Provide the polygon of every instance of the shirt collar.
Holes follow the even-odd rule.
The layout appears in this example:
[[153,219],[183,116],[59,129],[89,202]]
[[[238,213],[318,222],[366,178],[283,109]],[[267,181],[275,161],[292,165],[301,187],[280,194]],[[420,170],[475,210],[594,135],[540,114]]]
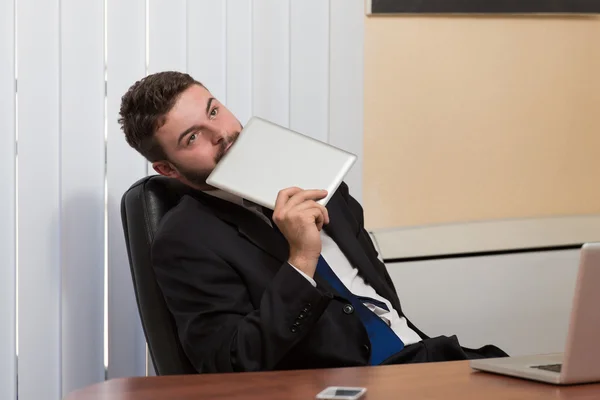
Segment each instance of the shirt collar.
[[248,209],[252,209],[257,211],[262,214],[262,207],[255,203],[245,199],[237,195],[218,189],[203,191],[203,193],[213,196]]
[[209,190],[203,191],[203,193],[225,200],[238,205],[245,206],[245,202],[244,199],[239,196],[230,193],[219,189],[215,189],[213,190]]

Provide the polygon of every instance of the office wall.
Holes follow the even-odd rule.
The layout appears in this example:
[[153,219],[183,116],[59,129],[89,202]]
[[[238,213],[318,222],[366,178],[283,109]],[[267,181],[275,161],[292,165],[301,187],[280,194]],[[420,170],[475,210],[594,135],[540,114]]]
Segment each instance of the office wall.
[[533,218],[600,213],[600,186],[595,184],[600,166],[597,150],[600,146],[600,19],[592,17],[365,17],[364,203],[367,225],[373,229],[486,220]]
[[464,346],[478,347],[492,342],[513,355],[561,351],[564,345],[579,256],[578,249],[485,256],[481,253],[572,245],[600,239],[600,187],[594,183],[600,170],[600,74],[600,18],[528,17],[391,16],[387,17],[365,17],[364,206],[367,224],[386,263],[407,316],[430,336],[457,334]]
[[[147,74],[168,69],[187,71],[201,81],[245,122],[252,114],[261,116],[362,155],[362,104],[363,0],[96,0],[85,2],[74,0],[0,0],[0,220],[0,379],[0,399],[58,399],[77,388],[109,378],[147,374],[146,348],[135,302],[120,218],[120,198],[130,185],[150,172],[147,163],[127,145],[116,122],[120,99],[129,86]],[[348,178],[354,194],[360,199],[362,180],[360,162]]]
[[399,295],[403,310],[410,320],[431,337],[456,335],[465,347],[478,347],[488,344],[496,344],[511,355],[520,355],[559,352],[564,350],[579,259],[579,250],[568,250],[467,258],[446,259],[387,264],[388,269]]

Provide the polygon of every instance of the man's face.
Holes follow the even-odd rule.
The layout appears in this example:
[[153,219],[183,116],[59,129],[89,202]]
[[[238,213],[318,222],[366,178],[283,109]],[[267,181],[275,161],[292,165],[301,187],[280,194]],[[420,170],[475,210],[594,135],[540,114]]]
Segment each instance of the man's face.
[[175,178],[198,189],[206,188],[205,183],[206,179],[226,152],[231,144],[236,140],[242,128],[241,124],[229,110],[210,94],[207,89],[198,85],[193,85],[181,94],[174,106],[167,114],[165,122],[156,133],[156,139],[163,148],[168,160],[153,163],[154,169],[160,174]]

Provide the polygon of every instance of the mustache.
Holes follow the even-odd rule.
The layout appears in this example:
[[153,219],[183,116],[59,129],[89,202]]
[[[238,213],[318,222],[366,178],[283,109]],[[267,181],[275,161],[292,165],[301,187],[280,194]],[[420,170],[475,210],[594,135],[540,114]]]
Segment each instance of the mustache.
[[232,133],[227,139],[220,142],[219,144],[219,148],[216,155],[215,156],[215,163],[218,163],[223,157],[228,146],[236,141],[240,134],[240,131],[235,131],[237,132]]

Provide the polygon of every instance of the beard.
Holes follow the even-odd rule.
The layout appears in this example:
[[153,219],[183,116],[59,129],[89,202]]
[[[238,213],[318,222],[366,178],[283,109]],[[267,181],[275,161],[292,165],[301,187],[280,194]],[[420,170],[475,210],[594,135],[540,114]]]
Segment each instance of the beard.
[[[171,162],[177,169],[180,175],[191,183],[195,185],[201,186],[205,185],[206,180],[212,172],[214,168],[198,169],[189,169],[186,167]],[[235,132],[225,140],[221,141],[218,145],[217,153],[214,158],[215,165],[218,164],[226,153],[227,147],[235,142],[239,136],[240,131]]]

